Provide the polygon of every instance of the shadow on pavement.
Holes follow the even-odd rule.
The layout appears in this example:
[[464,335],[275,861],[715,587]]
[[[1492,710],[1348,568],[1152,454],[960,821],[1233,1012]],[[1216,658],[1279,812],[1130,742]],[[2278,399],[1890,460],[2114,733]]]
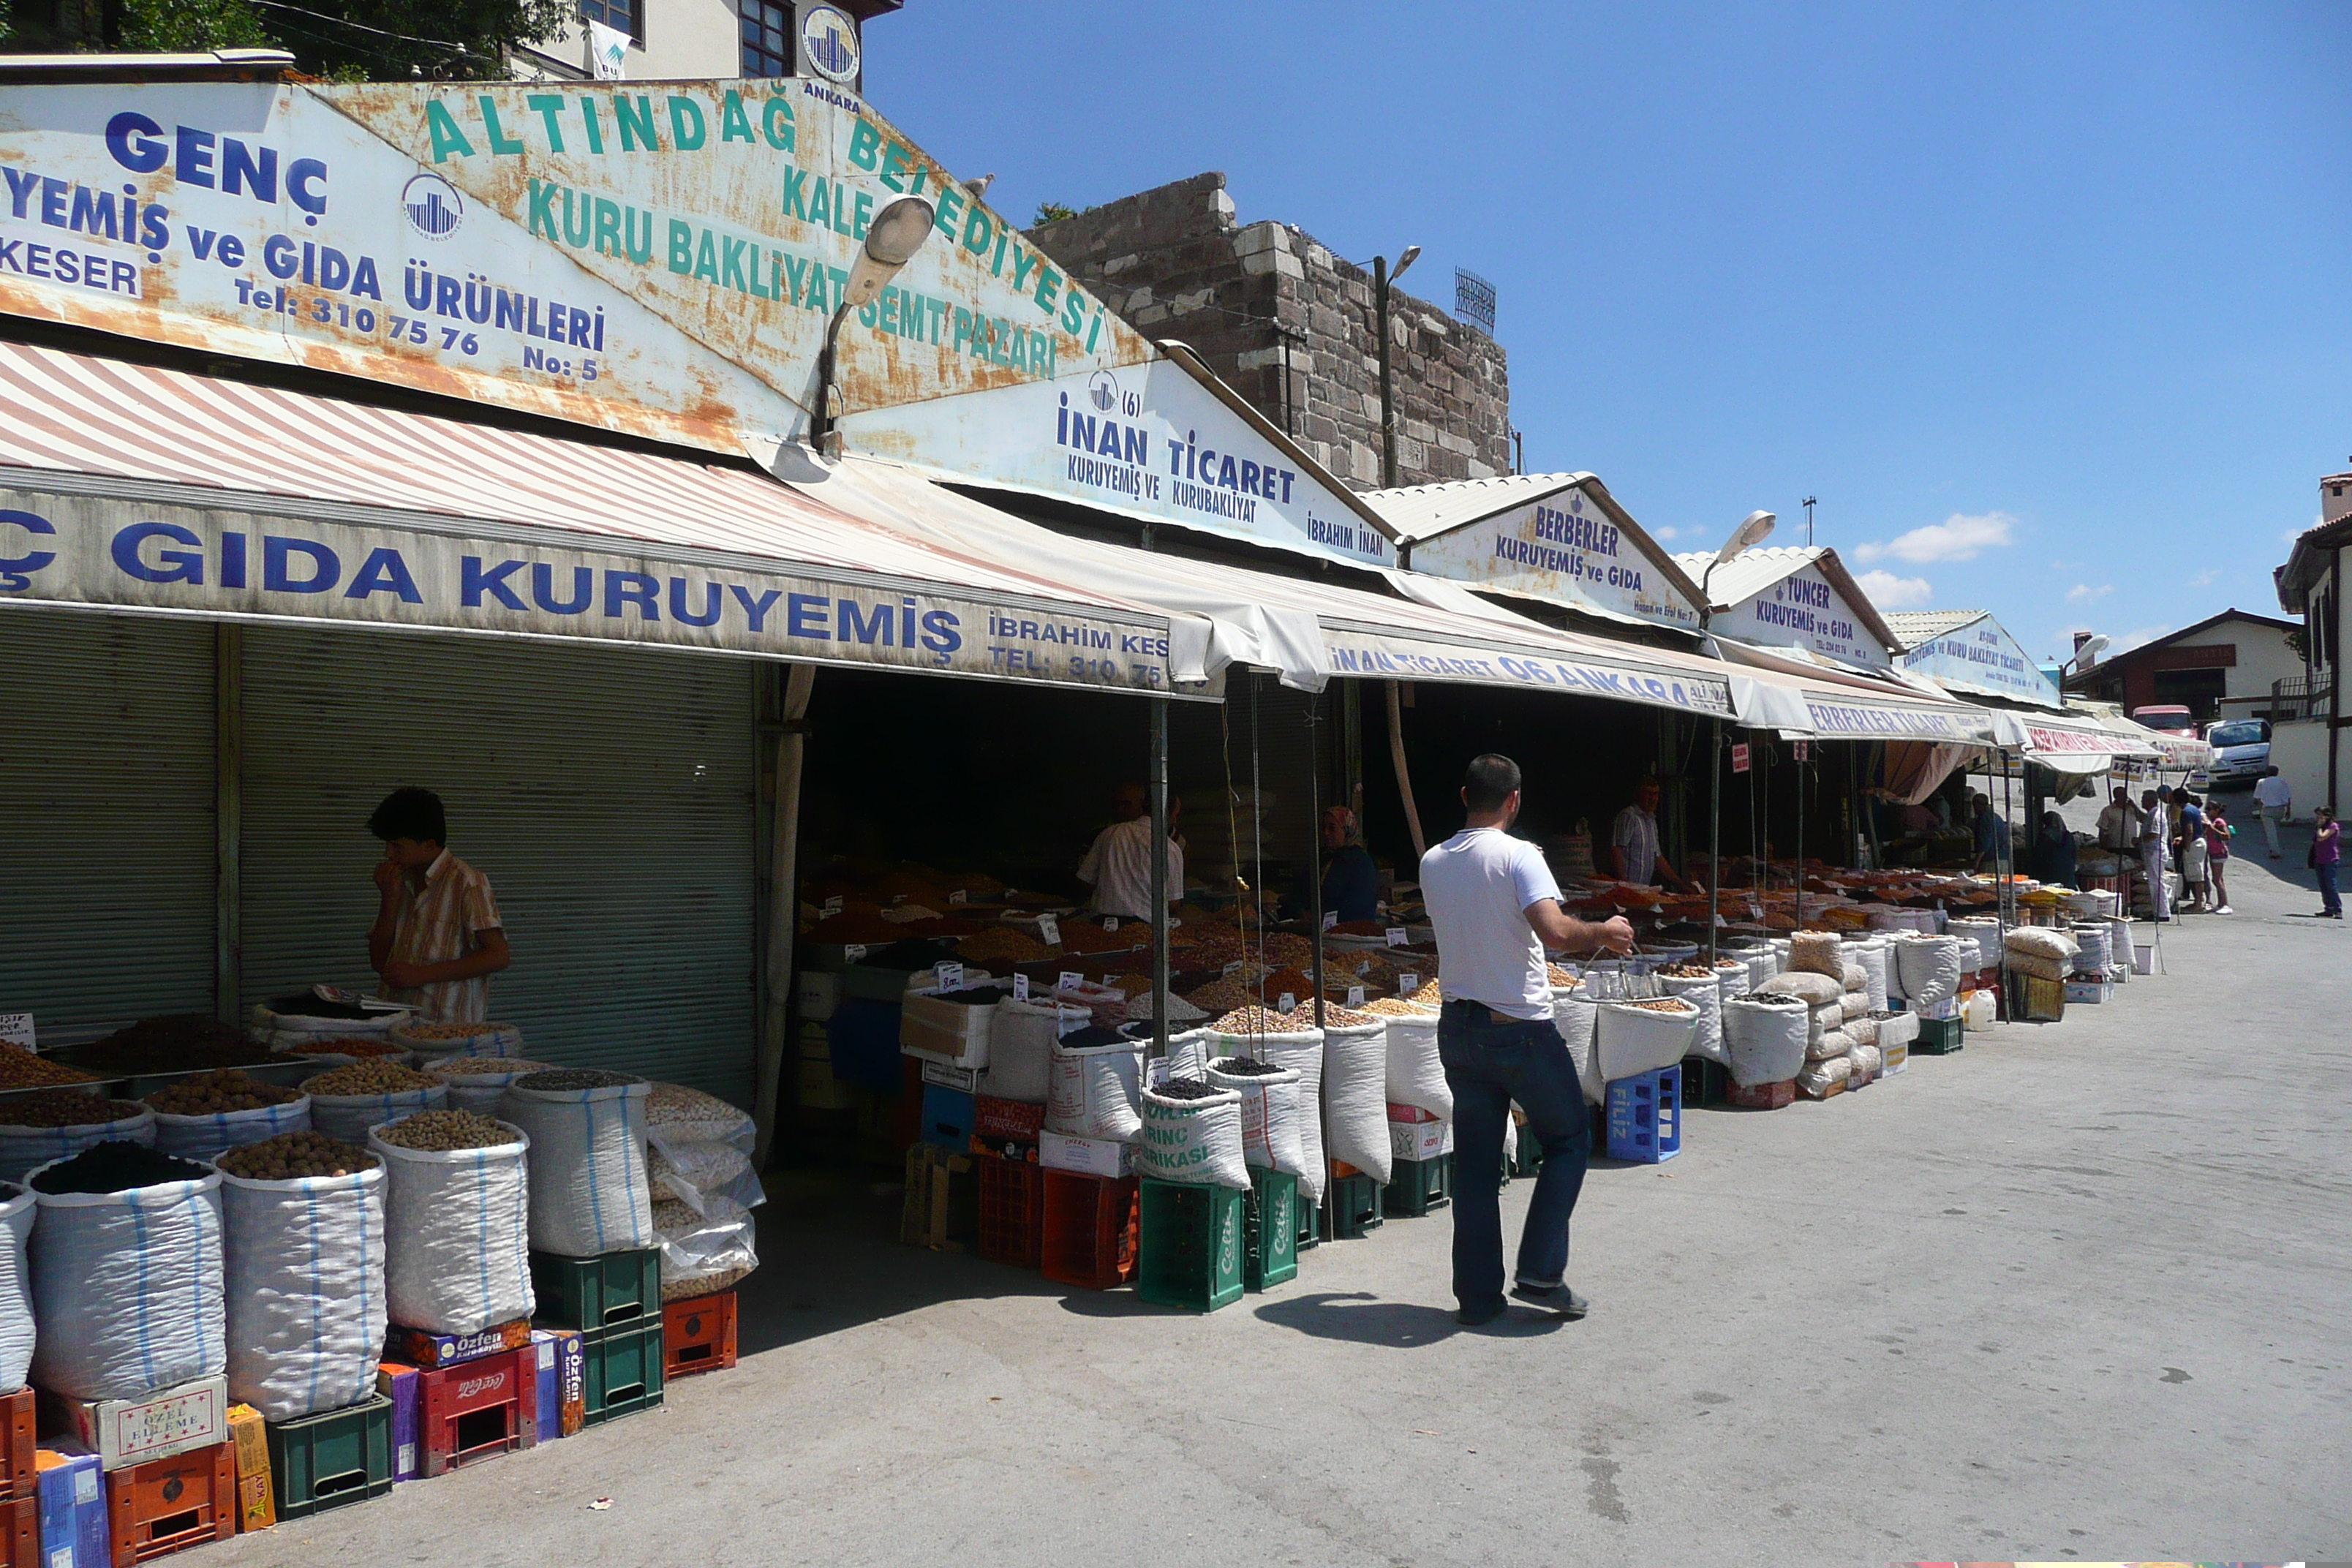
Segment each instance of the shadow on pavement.
[[1318,1292],[1292,1298],[1269,1300],[1255,1310],[1259,1320],[1316,1337],[1395,1349],[1420,1349],[1461,1333],[1523,1335],[1553,1331],[1562,1325],[1559,1320],[1534,1318],[1523,1313],[1511,1313],[1474,1330],[1456,1323],[1451,1309],[1423,1304],[1384,1300],[1368,1293]]

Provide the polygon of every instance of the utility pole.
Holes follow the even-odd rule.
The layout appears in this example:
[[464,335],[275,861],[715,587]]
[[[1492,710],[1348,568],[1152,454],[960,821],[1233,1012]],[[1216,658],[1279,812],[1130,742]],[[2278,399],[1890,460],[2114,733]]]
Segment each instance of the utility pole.
[[1816,498],[1809,494],[1801,502],[1806,510],[1807,517],[1806,531],[1806,543],[1809,548],[1814,544],[1814,508],[1816,504]]

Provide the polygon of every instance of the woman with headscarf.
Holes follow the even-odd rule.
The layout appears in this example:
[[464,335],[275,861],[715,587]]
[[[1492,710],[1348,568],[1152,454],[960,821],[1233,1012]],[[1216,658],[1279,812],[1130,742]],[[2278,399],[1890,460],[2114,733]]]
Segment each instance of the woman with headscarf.
[[2042,813],[2034,845],[2037,868],[2042,882],[2072,888],[2077,886],[2076,868],[2077,851],[2075,843],[2058,812],[2053,810]]
[[[1363,842],[1361,826],[1354,811],[1336,805],[1324,811],[1320,833],[1323,854],[1321,879],[1322,908],[1327,917],[1335,916],[1339,922],[1368,921],[1377,919],[1380,892],[1378,870]],[[1302,913],[1307,900],[1302,897]]]

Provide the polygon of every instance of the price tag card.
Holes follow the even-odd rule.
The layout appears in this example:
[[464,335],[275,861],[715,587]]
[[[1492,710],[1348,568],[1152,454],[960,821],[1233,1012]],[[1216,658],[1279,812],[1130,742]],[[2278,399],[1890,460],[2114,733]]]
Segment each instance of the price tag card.
[[1799,761],[1809,761],[1811,742],[1805,740],[1798,740],[1793,742],[1794,758]]
[[1408,995],[1421,987],[1421,977],[1414,972],[1400,972],[1398,978],[1398,990],[1400,995]]
[[1101,920],[1101,928],[1107,932],[1115,932],[1119,929],[1120,921],[1119,917],[1107,916]]
[[1057,918],[1050,914],[1038,916],[1039,939],[1048,945],[1060,946],[1061,939]]
[[1384,931],[1386,945],[1392,948],[1399,948],[1408,945],[1408,932],[1405,927],[1389,927]]
[[964,965],[960,963],[942,962],[935,966],[940,990],[955,990],[962,988],[964,982]]
[[1059,972],[1056,991],[1071,991],[1085,984],[1083,974],[1077,972]]
[[1326,910],[1322,917],[1321,931],[1328,931],[1333,930],[1339,922],[1337,910]]
[[1015,1000],[1025,1002],[1030,998],[1030,981],[1026,974],[1015,973],[1013,979],[1013,995]]
[[1750,771],[1750,745],[1743,742],[1731,745],[1731,771],[1736,774],[1745,773]]
[[866,945],[855,943],[845,944],[844,952],[846,962],[854,963],[862,962],[868,951]]
[[0,1042],[27,1050],[35,1050],[37,1042],[34,1014],[26,1013],[0,1014]]
[[1297,1004],[1295,994],[1286,991],[1280,994],[1277,1005],[1278,1010],[1286,1013],[1296,1010]]
[[823,915],[829,916],[840,913],[845,905],[843,896],[833,896],[824,900],[822,908]]
[[969,903],[968,889],[953,889],[949,896],[949,902],[952,905],[960,905]]
[[1359,984],[1349,987],[1347,994],[1347,1005],[1351,1007],[1361,1007],[1365,1002],[1365,986]]
[[1222,973],[1225,975],[1231,975],[1240,971],[1244,961],[1236,959],[1223,965]]
[[1151,1058],[1145,1063],[1147,1087],[1157,1089],[1168,1081],[1171,1070],[1171,1059],[1163,1056]]
[[1105,987],[1116,987],[1120,977],[1115,973],[1106,973],[1103,977],[1102,984]]

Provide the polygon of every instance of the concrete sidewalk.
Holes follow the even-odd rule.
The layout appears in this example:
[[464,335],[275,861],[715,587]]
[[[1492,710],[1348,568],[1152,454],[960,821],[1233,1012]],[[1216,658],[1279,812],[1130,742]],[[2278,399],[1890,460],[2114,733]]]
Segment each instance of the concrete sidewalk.
[[2346,928],[2319,921],[2297,843],[2291,881],[2258,853],[2233,867],[2234,916],[2197,916],[2165,929],[2169,977],[2137,980],[2056,1026],[2002,1026],[1866,1090],[1775,1112],[1693,1111],[1682,1156],[1659,1168],[1596,1165],[1579,1212],[1571,1279],[1595,1305],[1578,1325],[1519,1315],[1474,1332],[1451,1321],[1445,1213],[1308,1252],[1296,1283],[1203,1320],[1047,1285],[1035,1275],[894,1244],[895,1192],[793,1184],[766,1212],[763,1269],[747,1284],[743,1365],[674,1385],[666,1409],[216,1549],[205,1562],[660,1564],[1121,1563],[1164,1554],[1296,1564],[2352,1557],[2352,1142],[2343,1136],[2352,1082]]

